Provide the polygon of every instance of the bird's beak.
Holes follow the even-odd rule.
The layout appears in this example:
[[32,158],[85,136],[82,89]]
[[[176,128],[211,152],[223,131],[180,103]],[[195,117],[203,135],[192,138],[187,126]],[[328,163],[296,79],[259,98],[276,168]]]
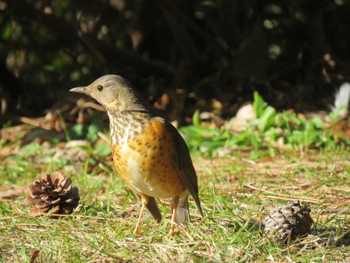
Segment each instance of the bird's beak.
[[76,87],[71,89],[68,91],[72,92],[84,94],[89,95],[89,91],[85,88],[87,87]]

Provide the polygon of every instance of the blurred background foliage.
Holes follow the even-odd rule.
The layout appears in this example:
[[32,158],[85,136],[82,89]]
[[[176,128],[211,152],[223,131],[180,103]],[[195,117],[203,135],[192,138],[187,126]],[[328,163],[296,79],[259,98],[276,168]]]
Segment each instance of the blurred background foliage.
[[333,97],[334,90],[343,82],[350,79],[350,6],[346,0],[299,0],[287,1],[265,0],[178,0],[97,0],[91,1],[73,0],[0,0],[0,90],[2,115],[9,114],[39,115],[56,101],[66,96],[69,88],[86,84],[103,74],[116,73],[127,77],[136,88],[151,100],[155,101],[167,90],[170,94],[176,90],[186,94],[181,105],[184,109],[191,100],[215,98],[224,105],[222,115],[234,106],[253,99],[253,91],[258,90],[267,102],[277,109],[298,108],[305,109],[325,107]]

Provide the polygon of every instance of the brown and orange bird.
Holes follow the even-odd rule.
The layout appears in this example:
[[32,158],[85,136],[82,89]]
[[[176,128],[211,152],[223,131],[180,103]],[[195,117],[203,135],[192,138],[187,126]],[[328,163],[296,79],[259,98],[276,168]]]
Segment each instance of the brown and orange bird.
[[76,87],[69,91],[89,95],[103,105],[107,111],[110,122],[111,138],[113,158],[117,173],[137,196],[141,198],[142,206],[134,232],[135,235],[139,235],[139,226],[146,206],[156,221],[160,222],[162,217],[154,198],[172,198],[172,209],[171,228],[168,236],[172,236],[175,222],[180,224],[186,221],[190,221],[188,202],[188,194],[191,194],[201,215],[203,215],[198,194],[198,186],[196,173],[192,163],[188,148],[186,144],[176,128],[166,120],[158,115],[154,109],[144,101],[127,80],[117,75],[106,75],[99,78],[86,87]]

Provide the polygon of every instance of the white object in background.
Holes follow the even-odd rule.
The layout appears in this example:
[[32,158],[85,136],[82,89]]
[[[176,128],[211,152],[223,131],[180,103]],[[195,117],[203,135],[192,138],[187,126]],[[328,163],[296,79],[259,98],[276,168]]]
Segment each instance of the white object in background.
[[342,84],[339,89],[335,94],[335,98],[334,107],[332,107],[332,111],[339,111],[339,116],[344,117],[348,114],[349,103],[350,95],[350,83],[346,82]]

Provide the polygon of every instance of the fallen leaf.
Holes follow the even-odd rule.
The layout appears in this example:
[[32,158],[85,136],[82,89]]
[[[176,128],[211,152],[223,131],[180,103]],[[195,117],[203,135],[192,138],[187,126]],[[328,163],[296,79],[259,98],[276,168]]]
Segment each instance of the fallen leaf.
[[13,186],[7,187],[4,189],[0,189],[0,200],[8,200],[13,199],[24,193],[26,191],[26,187],[22,186],[18,186],[14,185]]

